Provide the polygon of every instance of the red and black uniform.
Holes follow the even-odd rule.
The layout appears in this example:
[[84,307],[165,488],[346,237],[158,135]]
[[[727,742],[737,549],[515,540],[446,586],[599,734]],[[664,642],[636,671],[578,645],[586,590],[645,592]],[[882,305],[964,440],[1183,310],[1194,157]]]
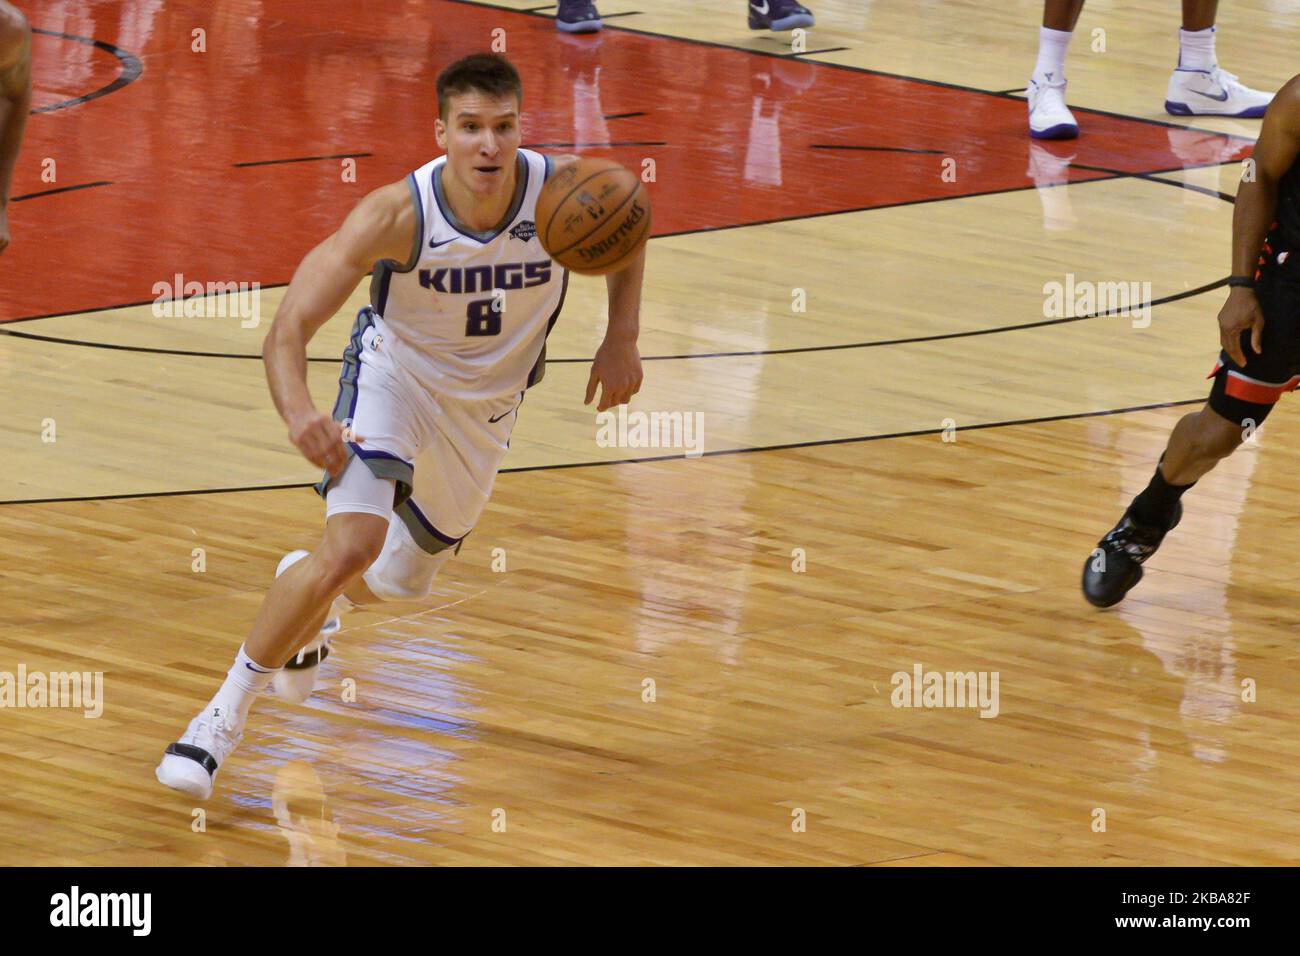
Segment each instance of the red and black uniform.
[[1260,253],[1255,274],[1255,293],[1263,315],[1262,354],[1255,354],[1250,347],[1250,329],[1242,332],[1241,347],[1247,363],[1241,367],[1223,351],[1211,375],[1215,379],[1209,400],[1210,406],[1220,415],[1239,424],[1260,424],[1283,393],[1294,390],[1300,383],[1300,163],[1299,159],[1280,180],[1274,222],[1270,228]]

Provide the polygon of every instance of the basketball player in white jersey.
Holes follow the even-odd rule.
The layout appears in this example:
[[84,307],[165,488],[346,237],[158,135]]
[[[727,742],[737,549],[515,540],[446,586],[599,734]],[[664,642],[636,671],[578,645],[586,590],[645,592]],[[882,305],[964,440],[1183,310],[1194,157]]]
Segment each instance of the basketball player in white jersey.
[[[484,509],[526,389],[542,378],[546,336],[559,314],[569,276],[542,248],[534,224],[535,203],[545,178],[577,157],[546,156],[520,147],[521,82],[513,66],[501,56],[480,53],[452,64],[438,77],[437,143],[447,154],[362,199],[336,232],[308,254],[295,273],[262,348],[272,396],[298,450],[327,474],[317,487],[327,502],[324,538],[316,551],[287,554],[225,682],[176,743],[168,746],[156,774],[161,783],[199,799],[210,797],[216,772],[237,745],[254,698],[271,686],[282,697],[301,701],[310,693],[341,611],[352,605],[427,596],[440,565],[453,555]],[[607,278],[610,320],[588,380],[586,403],[601,389],[599,411],[627,402],[639,389],[643,377],[636,343],[644,250]],[[360,311],[347,347],[333,416],[314,408],[306,383],[306,344],[336,312],[368,271],[372,303]]]

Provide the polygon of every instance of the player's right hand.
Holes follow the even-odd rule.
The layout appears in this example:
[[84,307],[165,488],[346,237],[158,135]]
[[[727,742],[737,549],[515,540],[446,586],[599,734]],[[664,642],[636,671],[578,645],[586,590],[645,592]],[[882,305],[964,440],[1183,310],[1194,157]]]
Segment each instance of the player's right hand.
[[1240,366],[1245,367],[1246,359],[1241,346],[1241,334],[1247,330],[1251,331],[1250,346],[1255,355],[1262,354],[1262,332],[1264,325],[1264,318],[1254,291],[1244,287],[1231,287],[1227,300],[1218,316],[1222,349]]
[[327,470],[333,478],[338,478],[347,463],[348,457],[346,443],[365,441],[362,437],[353,433],[350,428],[323,412],[315,409],[290,421],[289,437],[291,441],[308,460],[318,467]]

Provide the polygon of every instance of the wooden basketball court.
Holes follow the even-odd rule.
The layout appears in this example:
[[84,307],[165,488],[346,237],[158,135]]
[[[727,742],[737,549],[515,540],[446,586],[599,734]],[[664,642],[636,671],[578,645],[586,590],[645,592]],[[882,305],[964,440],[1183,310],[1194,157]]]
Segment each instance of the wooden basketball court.
[[[0,606],[0,673],[102,672],[102,714],[69,707],[0,707],[0,864],[452,864],[1194,865],[1300,863],[1300,669],[1296,569],[1300,415],[1288,398],[1252,442],[1187,494],[1187,515],[1123,605],[1098,613],[1078,594],[1081,563],[1149,476],[1172,423],[1206,397],[1228,264],[1233,193],[1260,122],[1164,115],[1164,86],[1177,53],[1178,5],[1157,0],[1089,2],[1070,51],[1070,99],[1083,134],[1070,144],[1031,144],[1021,91],[1031,69],[1041,4],[817,0],[805,50],[746,29],[741,0],[600,0],[607,27],[598,37],[561,37],[539,3],[382,0],[362,17],[341,0],[87,4],[56,0],[31,6],[36,100],[14,186],[13,245],[0,259]],[[700,415],[704,449],[603,447],[582,391],[604,327],[604,282],[575,276],[549,344],[547,379],[527,396],[487,513],[425,601],[350,613],[308,705],[261,701],[203,812],[153,779],[160,752],[219,685],[284,552],[318,543],[324,508],[267,395],[259,346],[295,266],[362,195],[433,158],[436,72],[499,37],[525,79],[524,145],[653,165],[655,215],[641,319],[645,385],[630,409]],[[1292,12],[1265,0],[1228,0],[1219,14],[1219,60],[1253,87],[1280,87],[1300,60]],[[916,669],[998,675],[996,716],[970,707],[895,707],[895,675]],[[158,315],[156,286],[256,282],[259,315]],[[1049,284],[1132,283],[1147,317],[1050,311]],[[329,408],[363,285],[310,346],[317,405]]]

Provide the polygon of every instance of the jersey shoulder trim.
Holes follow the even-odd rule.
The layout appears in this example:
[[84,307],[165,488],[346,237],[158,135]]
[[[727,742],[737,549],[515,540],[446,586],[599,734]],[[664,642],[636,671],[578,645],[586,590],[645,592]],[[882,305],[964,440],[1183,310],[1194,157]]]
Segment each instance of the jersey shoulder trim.
[[416,215],[413,247],[411,255],[405,264],[400,266],[394,260],[392,268],[394,272],[403,273],[411,272],[416,266],[422,254],[425,229],[424,204],[419,187],[416,175],[413,171],[407,178],[407,182]]
[[506,214],[495,228],[485,231],[477,231],[470,228],[459,220],[452,211],[443,191],[441,179],[442,164],[433,169],[431,179],[437,207],[444,221],[460,234],[485,245],[499,236],[517,217],[524,203],[528,190],[531,169],[531,165],[521,150],[516,157],[516,187],[514,197]]

